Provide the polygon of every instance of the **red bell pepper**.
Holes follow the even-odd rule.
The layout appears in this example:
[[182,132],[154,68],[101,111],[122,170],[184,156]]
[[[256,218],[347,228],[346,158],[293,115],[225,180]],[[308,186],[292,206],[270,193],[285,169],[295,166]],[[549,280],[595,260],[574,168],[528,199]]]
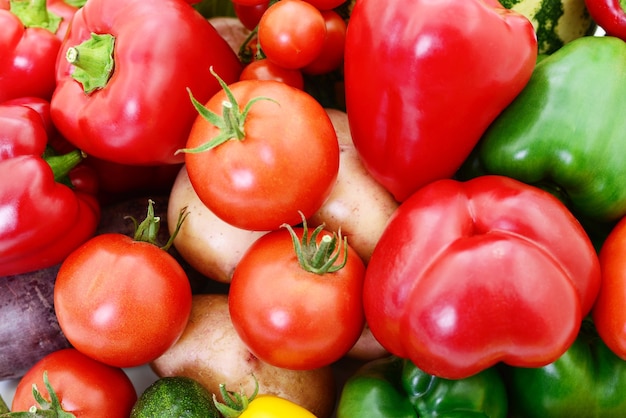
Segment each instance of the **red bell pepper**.
[[[18,103],[10,102],[5,102],[0,105],[0,142],[0,161],[15,157],[21,155],[42,155],[46,148],[48,135],[45,123],[38,111],[29,106]],[[48,102],[41,99],[44,104]]]
[[590,16],[604,30],[608,36],[614,36],[626,41],[626,11],[624,8],[624,2],[619,0],[585,0],[585,4]]
[[[57,56],[66,27],[69,23],[64,19],[47,8],[46,0],[11,0],[10,2],[4,1],[0,3],[0,52],[0,102],[24,96],[35,96],[50,100],[55,87],[55,68]],[[57,33],[61,26],[61,33]]]
[[20,274],[52,266],[59,263],[76,247],[93,235],[100,218],[100,207],[95,197],[96,190],[93,173],[87,166],[77,166],[83,158],[78,150],[57,157],[45,150],[48,146],[45,119],[33,108],[39,108],[45,115],[45,107],[34,98],[32,108],[27,104],[0,104],[0,123],[3,128],[0,132],[0,178],[4,179],[0,188],[0,276]]
[[69,141],[89,155],[126,165],[150,165],[182,163],[185,155],[174,153],[184,147],[190,130],[197,113],[190,100],[187,88],[201,101],[206,101],[221,88],[209,71],[211,66],[228,83],[237,81],[242,66],[235,53],[209,22],[187,3],[179,0],[90,0],[75,14],[69,33],[61,47],[57,69],[57,86],[51,101],[52,119],[62,135]]
[[370,173],[401,202],[418,188],[433,180],[451,177],[467,157],[489,124],[517,95],[527,83],[534,68],[537,52],[537,40],[532,24],[523,15],[507,10],[496,0],[416,0],[408,2],[404,0],[358,0],[352,12],[346,38],[345,71],[346,106],[354,143]]
[[390,220],[371,257],[364,284],[364,305],[367,321],[374,336],[391,353],[410,359],[421,369],[430,374],[453,379],[470,376],[499,362],[521,367],[541,367],[559,358],[575,340],[583,319],[590,311],[600,288],[600,268],[596,251],[581,225],[562,202],[549,192],[503,176],[483,176],[464,182],[447,179],[435,181],[417,191],[399,207]]

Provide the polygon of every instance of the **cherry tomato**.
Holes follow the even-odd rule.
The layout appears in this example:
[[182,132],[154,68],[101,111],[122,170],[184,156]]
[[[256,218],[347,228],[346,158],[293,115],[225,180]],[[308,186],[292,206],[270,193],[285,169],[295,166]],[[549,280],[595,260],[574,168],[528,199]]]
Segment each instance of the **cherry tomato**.
[[626,251],[626,217],[617,223],[604,242],[600,250],[599,257],[602,273],[602,277],[599,294],[592,311],[592,316],[599,335],[610,349],[621,358],[626,359],[626,311],[624,307],[626,303],[626,259],[624,255]]
[[118,367],[133,367],[152,361],[163,353],[176,342],[185,328],[191,309],[191,287],[185,272],[175,258],[154,244],[136,240],[123,234],[108,233],[93,237],[68,256],[62,264],[57,276],[54,293],[54,305],[59,324],[66,337],[76,349],[99,361]]
[[282,82],[299,89],[304,90],[304,79],[301,71],[297,69],[288,69],[280,66],[267,59],[262,59],[260,60],[255,60],[245,66],[240,75],[240,80],[274,80]]
[[[228,121],[235,128],[219,127],[200,115],[193,124],[187,144],[185,161],[190,181],[200,200],[218,217],[228,223],[242,229],[264,231],[278,229],[282,223],[296,224],[301,221],[299,210],[308,217],[318,210],[329,195],[336,180],[339,164],[339,145],[331,120],[322,106],[306,92],[274,80],[243,80],[227,86],[235,102],[230,102],[225,91],[219,92],[208,101],[204,110],[210,110],[215,117],[223,114],[223,108],[228,110]],[[209,146],[209,142],[217,139],[219,143]],[[248,109],[245,117],[241,114],[244,108]],[[203,106],[196,102],[197,109]]]
[[323,48],[326,30],[326,26],[321,11],[303,0],[283,0],[271,5],[261,17],[258,27],[258,36],[261,47],[266,57],[275,63],[286,68],[300,68],[312,62],[319,54]]
[[267,2],[267,0],[232,0],[233,5],[235,6],[239,5],[248,6],[256,6]]
[[51,401],[43,379],[44,372],[47,372],[48,381],[59,399],[62,409],[67,412],[73,414],[78,418],[127,418],[138,397],[131,381],[122,369],[103,364],[85,355],[73,348],[68,348],[50,353],[35,364],[29,370],[18,382],[12,404],[12,412],[28,411],[31,406],[37,405],[32,392],[34,384],[45,399]]
[[347,1],[345,0],[304,0],[307,2],[311,4],[320,10],[328,10],[333,9],[340,6],[341,5]]
[[250,30],[253,30],[258,24],[262,16],[269,7],[269,0],[263,0],[259,4],[251,5],[247,5],[236,2],[233,3],[235,13],[237,17],[243,25],[245,27]]
[[[334,266],[343,262],[346,246],[348,251],[346,265],[335,271],[318,273],[303,268],[294,248],[291,231],[296,234],[295,240],[302,242],[305,228],[294,228],[272,231],[258,239],[246,252],[235,269],[229,291],[229,309],[234,327],[240,337],[254,355],[265,362],[278,367],[297,370],[312,369],[328,365],[345,355],[353,346],[361,334],[364,324],[364,316],[362,304],[362,289],[365,270],[364,264],[354,250],[339,238],[333,253],[340,255]],[[315,251],[303,243],[303,255],[324,251],[322,244],[333,235],[319,227],[313,232],[306,232],[311,244],[319,246]]]
[[324,40],[324,44],[321,51],[313,61],[302,68],[302,72],[309,74],[316,75],[327,73],[339,68],[343,63],[347,25],[343,18],[336,12],[332,10],[327,10],[322,12],[326,27],[326,35]]

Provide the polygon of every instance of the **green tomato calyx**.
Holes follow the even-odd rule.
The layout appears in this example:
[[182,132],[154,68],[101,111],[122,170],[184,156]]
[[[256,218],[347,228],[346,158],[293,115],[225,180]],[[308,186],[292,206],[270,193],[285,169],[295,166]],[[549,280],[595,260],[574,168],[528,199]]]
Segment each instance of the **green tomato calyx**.
[[[284,224],[280,226],[287,228],[291,236],[298,261],[301,267],[305,270],[309,272],[321,275],[335,272],[341,269],[346,265],[348,256],[348,250],[347,237],[341,237],[341,230],[337,233],[322,236],[318,244],[317,238],[324,229],[324,224],[317,227],[309,237],[309,232],[305,216],[300,212],[302,219],[303,234],[300,240],[293,229],[290,224]],[[342,247],[341,243],[343,243],[343,261],[339,264],[335,264],[342,252]]]
[[222,116],[208,109],[194,97],[190,89],[187,89],[193,105],[197,112],[207,121],[219,129],[220,133],[211,140],[195,148],[185,148],[177,150],[176,154],[181,152],[190,153],[198,153],[206,151],[216,147],[230,140],[244,140],[246,135],[244,125],[249,112],[252,105],[260,100],[268,100],[277,103],[276,101],[268,97],[257,97],[250,100],[242,110],[228,85],[219,77],[211,67],[210,72],[218,81],[225,93],[228,99],[222,102]]
[[[135,241],[146,242],[158,246],[157,238],[160,227],[160,217],[154,215],[154,201],[149,198],[146,218],[140,223],[133,216],[126,216],[125,219],[130,219],[134,224],[134,234],[133,238]],[[184,221],[188,215],[187,207],[183,207],[179,213],[175,230],[170,236],[166,244],[160,247],[163,251],[168,251],[173,244],[174,240],[178,233]]]
[[35,385],[33,385],[32,392],[34,399],[39,405],[39,406],[34,405],[26,412],[17,411],[4,413],[0,414],[0,417],[5,418],[15,417],[18,418],[76,418],[74,414],[67,412],[62,408],[60,400],[51,385],[48,378],[47,371],[44,371],[43,376],[44,384],[51,400],[49,401],[44,398]]

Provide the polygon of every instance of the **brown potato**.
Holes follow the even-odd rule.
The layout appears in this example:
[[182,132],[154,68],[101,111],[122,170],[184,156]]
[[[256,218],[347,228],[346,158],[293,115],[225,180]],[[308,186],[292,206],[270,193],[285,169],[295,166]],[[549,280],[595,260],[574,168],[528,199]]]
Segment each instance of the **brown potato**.
[[297,371],[278,368],[263,362],[255,357],[247,348],[237,334],[230,319],[227,295],[219,294],[194,295],[191,315],[187,328],[177,343],[150,365],[158,376],[187,376],[197,380],[213,393],[219,393],[219,384],[223,382],[230,391],[239,391],[242,386],[246,395],[254,392],[253,373],[259,383],[259,393],[272,394],[286,398],[304,407],[320,418],[330,417],[334,408],[337,394],[333,371],[330,366],[308,371]]
[[340,166],[337,181],[328,199],[324,204],[308,221],[312,227],[325,223],[328,230],[337,231],[341,228],[341,233],[347,237],[349,242],[367,265],[375,246],[383,232],[388,220],[399,205],[390,193],[372,177],[363,165],[352,141],[346,112],[333,109],[326,109],[329,115],[336,131],[340,145]]
[[177,251],[189,265],[207,277],[222,283],[230,283],[234,269],[249,246],[268,231],[249,231],[235,227],[220,219],[202,203],[192,186],[185,165],[180,171],[175,181],[170,194],[167,214],[168,228],[171,235],[174,231],[181,208],[187,207],[188,216],[183,223],[174,241],[174,246]]

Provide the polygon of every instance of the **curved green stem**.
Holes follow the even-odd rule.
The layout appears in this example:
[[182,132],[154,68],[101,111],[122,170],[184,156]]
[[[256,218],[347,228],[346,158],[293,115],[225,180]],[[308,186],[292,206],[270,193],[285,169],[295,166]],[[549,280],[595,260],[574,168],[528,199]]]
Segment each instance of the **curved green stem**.
[[[133,238],[135,241],[146,242],[158,246],[157,240],[160,227],[160,217],[155,216],[154,211],[154,201],[149,198],[146,218],[140,223],[132,216],[125,217],[125,219],[131,219],[135,226],[135,230]],[[187,207],[183,207],[179,214],[176,227],[174,231],[170,236],[166,244],[160,247],[163,251],[168,251],[179,231],[186,217],[188,216]]]
[[72,73],[72,77],[82,85],[85,93],[88,94],[97,89],[105,88],[112,74],[114,67],[114,62],[113,53],[115,42],[114,36],[109,34],[98,34],[92,33],[90,38],[78,45],[68,48],[66,55],[66,60],[76,68]]
[[10,0],[10,9],[11,13],[18,17],[24,26],[28,28],[36,27],[46,29],[56,34],[60,25],[62,18],[48,10],[46,0]]
[[[342,237],[340,232],[322,236],[318,245],[317,238],[323,230],[324,225],[317,226],[309,238],[307,224],[304,215],[300,212],[302,218],[303,232],[301,240],[299,240],[297,235],[293,229],[289,224],[284,224],[280,226],[287,228],[291,236],[298,261],[301,267],[306,271],[321,275],[335,272],[341,269],[346,265],[348,256],[348,250],[347,237]],[[342,243],[343,245],[343,259],[340,265],[335,264],[342,252]]]
[[221,116],[206,108],[204,105],[194,98],[191,91],[187,89],[192,103],[197,112],[208,122],[219,129],[220,133],[211,140],[195,148],[185,148],[177,150],[176,154],[183,152],[188,153],[198,153],[206,151],[216,147],[230,140],[236,140],[243,141],[246,135],[244,125],[248,114],[253,104],[260,100],[268,100],[277,103],[276,101],[268,97],[256,97],[249,101],[241,111],[239,105],[228,85],[214,72],[212,66],[209,71],[218,81],[228,99],[222,102],[222,114]]

